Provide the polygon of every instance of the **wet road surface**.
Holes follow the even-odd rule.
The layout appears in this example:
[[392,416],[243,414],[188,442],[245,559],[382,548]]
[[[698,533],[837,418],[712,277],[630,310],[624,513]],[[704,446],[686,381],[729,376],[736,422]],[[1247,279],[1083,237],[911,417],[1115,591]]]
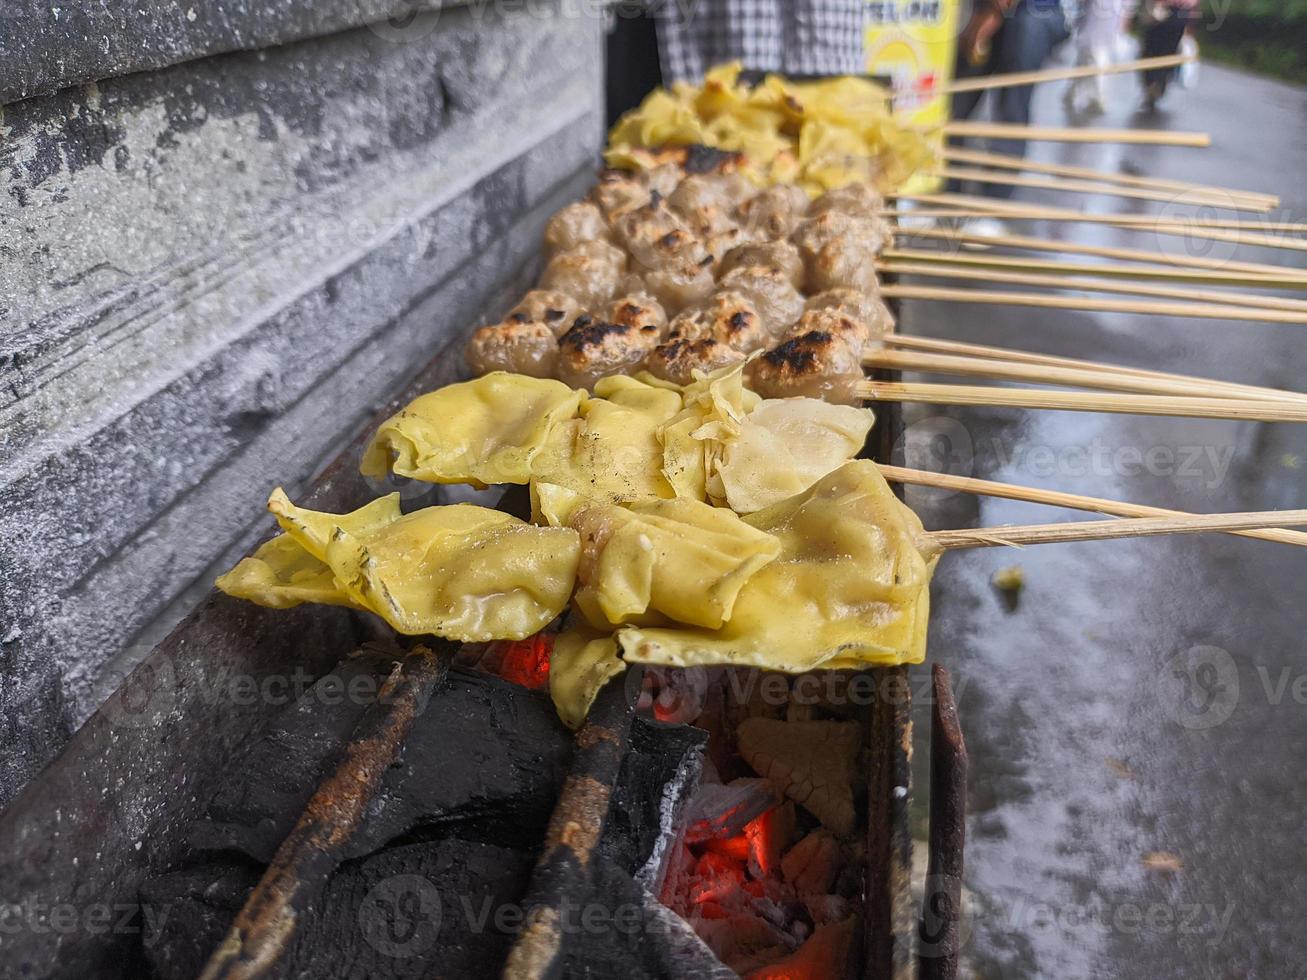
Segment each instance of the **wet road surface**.
[[[1302,975],[1307,941],[1300,919],[1307,906],[1307,775],[1307,549],[1220,535],[975,551],[945,556],[936,574],[930,655],[953,668],[971,760],[967,885],[975,895],[967,951],[976,972],[985,977],[1285,977]],[[1237,511],[1307,506],[1307,426],[1129,416],[911,406],[908,464],[1193,511]],[[1197,91],[1174,91],[1157,116],[1139,115],[1136,79],[1114,78],[1107,115],[1087,120],[1067,116],[1060,83],[1041,87],[1035,123],[1159,127],[1212,132],[1213,149],[1034,144],[1033,158],[1273,192],[1284,199],[1277,220],[1307,220],[1307,91],[1205,65]],[[904,310],[904,331],[1307,391],[1307,327],[913,302]],[[1085,515],[1034,505],[917,490],[908,499],[932,528],[1083,519]],[[1229,257],[1230,247],[1082,225],[1024,222],[1012,230],[1047,237]],[[1017,197],[1098,212],[1189,214],[1182,206],[1021,190]],[[989,582],[995,570],[1015,564],[1024,571],[1025,587],[1013,611]],[[1242,247],[1238,259],[1307,267],[1307,253]],[[918,752],[917,787],[925,796],[925,753]]]

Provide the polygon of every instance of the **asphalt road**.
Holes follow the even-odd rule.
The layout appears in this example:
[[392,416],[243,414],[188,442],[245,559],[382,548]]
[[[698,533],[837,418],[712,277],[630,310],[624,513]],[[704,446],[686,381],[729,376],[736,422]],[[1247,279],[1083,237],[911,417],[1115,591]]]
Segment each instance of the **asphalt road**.
[[[967,951],[976,973],[988,977],[1281,977],[1301,975],[1307,956],[1307,848],[1303,828],[1307,796],[1307,549],[1220,535],[968,552],[945,556],[936,575],[930,656],[954,668],[971,762],[967,883],[974,897]],[[917,408],[909,412],[911,463],[994,479],[1196,511],[1238,511],[1307,506],[1307,426],[993,409]],[[1307,91],[1205,65],[1196,91],[1174,91],[1158,115],[1142,115],[1134,78],[1115,78],[1108,114],[1088,120],[1067,116],[1060,83],[1042,87],[1035,122],[1205,130],[1215,137],[1212,150],[1037,143],[1031,155],[1040,159],[1274,192],[1284,199],[1276,218],[1307,220]],[[1307,391],[1307,327],[915,302],[904,312],[904,331]],[[1033,505],[917,491],[908,498],[932,528],[1077,519],[1083,515]],[[1228,247],[1082,225],[1028,222],[1015,230],[1047,237],[1229,256]],[[1018,197],[1098,212],[1193,214],[1180,206],[1023,190]],[[989,583],[995,569],[1019,563],[1026,583],[1014,610]],[[1238,258],[1307,267],[1307,252],[1244,248]],[[916,785],[925,792],[921,752]]]

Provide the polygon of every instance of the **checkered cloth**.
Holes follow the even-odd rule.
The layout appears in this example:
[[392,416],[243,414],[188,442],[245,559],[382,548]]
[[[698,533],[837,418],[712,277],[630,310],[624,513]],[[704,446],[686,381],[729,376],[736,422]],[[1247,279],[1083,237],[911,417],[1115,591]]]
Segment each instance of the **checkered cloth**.
[[663,82],[700,81],[707,70],[721,63],[738,60],[749,70],[779,72],[792,76],[820,76],[865,73],[864,36],[866,0],[656,0],[652,5],[657,26]]

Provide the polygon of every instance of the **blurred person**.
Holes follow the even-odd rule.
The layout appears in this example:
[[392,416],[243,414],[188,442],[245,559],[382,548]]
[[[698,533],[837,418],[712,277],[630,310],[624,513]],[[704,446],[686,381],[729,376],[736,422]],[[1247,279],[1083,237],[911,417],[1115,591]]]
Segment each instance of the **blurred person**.
[[866,0],[653,0],[649,5],[657,30],[663,84],[679,81],[699,82],[707,70],[721,63],[738,60],[751,75],[776,71],[794,79],[866,73],[865,39]]
[[[956,77],[960,79],[1004,73],[1032,71],[1042,68],[1055,48],[1070,36],[1061,0],[976,0],[970,18],[959,38]],[[952,118],[963,121],[973,115],[986,95],[992,96],[994,120],[1001,123],[1025,125],[1030,122],[1033,84],[982,91],[961,92],[953,95]],[[991,152],[1017,157],[1025,157],[1027,142],[1019,139],[999,139],[988,141]],[[969,230],[981,234],[1003,234],[1003,225],[995,219],[979,219],[971,223]],[[1012,185],[984,184],[981,191],[989,197],[1010,199],[1015,189]],[[956,182],[950,182],[949,190],[956,193],[960,188]]]
[[[1102,70],[1113,64],[1122,45],[1127,26],[1133,16],[1137,3],[1133,0],[1086,0],[1081,8],[1075,33],[1078,66],[1094,66]],[[1070,110],[1076,110],[1083,96],[1088,93],[1085,109],[1095,114],[1105,112],[1107,97],[1107,79],[1105,74],[1097,74],[1089,77],[1074,79],[1069,83],[1063,99]]]
[[[1140,16],[1140,24],[1143,30],[1143,57],[1157,57],[1177,54],[1187,32],[1191,31],[1200,16],[1199,0],[1163,0],[1157,3],[1145,0]],[[1164,68],[1143,71],[1144,102],[1147,112],[1155,111],[1177,69]]]

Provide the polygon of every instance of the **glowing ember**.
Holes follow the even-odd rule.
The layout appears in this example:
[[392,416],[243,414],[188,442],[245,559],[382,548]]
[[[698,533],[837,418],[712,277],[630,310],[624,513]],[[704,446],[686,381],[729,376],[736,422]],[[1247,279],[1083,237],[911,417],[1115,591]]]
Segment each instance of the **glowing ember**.
[[503,655],[498,672],[504,679],[533,690],[547,687],[549,679],[549,667],[553,644],[553,634],[539,633],[524,640],[509,642],[503,645]]

